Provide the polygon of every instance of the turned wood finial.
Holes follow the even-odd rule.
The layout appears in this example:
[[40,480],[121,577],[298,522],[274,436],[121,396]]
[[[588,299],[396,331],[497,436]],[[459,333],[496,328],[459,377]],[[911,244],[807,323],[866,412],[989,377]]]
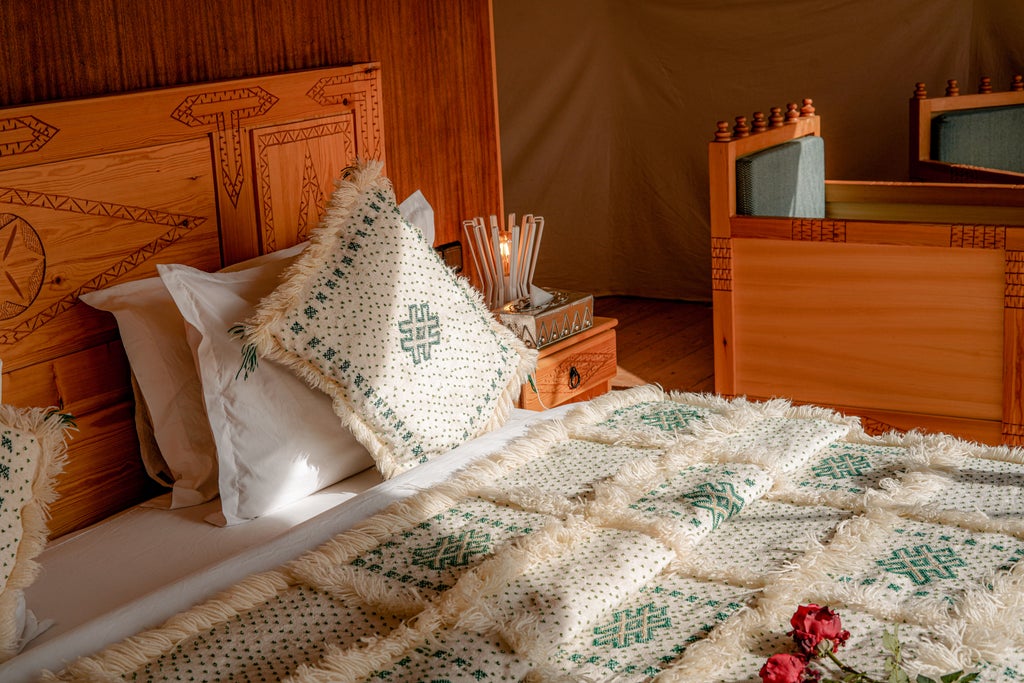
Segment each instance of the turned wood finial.
[[804,98],[802,101],[802,105],[800,109],[800,116],[805,117],[813,116],[815,113],[815,109],[813,105],[813,100],[810,98]]
[[763,112],[758,111],[753,113],[752,129],[754,133],[764,132],[768,126],[767,118]]
[[1024,91],[1024,75],[1017,74],[1013,76],[1011,87],[1011,91],[1018,92]]
[[951,79],[947,81],[947,85],[945,93],[947,97],[952,96],[959,96],[959,87],[957,79]]
[[741,138],[748,137],[750,133],[750,128],[747,122],[746,116],[737,116],[735,125],[733,128],[734,137]]
[[914,99],[927,99],[927,91],[924,82],[919,82],[915,84]]
[[714,135],[714,140],[717,142],[728,142],[733,138],[727,121],[718,121],[716,125],[717,127],[716,131]]
[[785,118],[786,123],[796,123],[799,116],[798,105],[795,103],[788,103]]
[[992,92],[992,85],[990,77],[981,77],[979,87],[978,94],[988,94]]
[[773,107],[770,109],[769,124],[771,128],[775,128],[783,126],[785,120],[780,107]]

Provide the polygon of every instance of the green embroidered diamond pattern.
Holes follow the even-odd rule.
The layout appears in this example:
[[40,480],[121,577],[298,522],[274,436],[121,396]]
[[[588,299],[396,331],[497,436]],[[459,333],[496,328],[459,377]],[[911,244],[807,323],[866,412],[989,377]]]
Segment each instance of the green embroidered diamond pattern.
[[428,303],[409,305],[409,318],[399,322],[399,328],[403,335],[401,342],[401,348],[405,351],[410,353],[414,363],[418,365],[422,361],[429,361],[431,356],[431,347],[440,344],[440,326],[438,314],[431,314]]
[[671,619],[667,615],[667,606],[658,607],[653,603],[647,603],[635,609],[629,608],[614,612],[612,622],[593,628],[595,637],[592,644],[596,647],[610,646],[614,648],[625,648],[637,643],[645,643],[653,640],[655,630],[672,627]]
[[[6,480],[10,480],[10,467],[6,464],[0,463],[0,477]],[[5,497],[0,495],[0,508],[2,508],[5,502]]]
[[680,408],[664,408],[641,416],[641,421],[646,425],[654,427],[663,431],[676,431],[686,429],[693,419],[699,419],[701,414],[696,411]]
[[824,458],[820,463],[813,466],[812,470],[817,477],[823,478],[842,479],[856,477],[871,469],[872,465],[866,456],[859,454],[845,453]]
[[967,566],[966,562],[954,552],[952,548],[940,548],[933,550],[927,543],[909,548],[900,548],[894,551],[889,559],[875,561],[877,565],[888,572],[906,576],[916,585],[929,585],[933,580],[954,579],[958,576],[953,568]]
[[490,534],[478,532],[474,529],[458,534],[449,535],[439,539],[433,546],[413,549],[413,564],[441,571],[449,567],[459,567],[468,565],[472,556],[489,552],[491,538]]
[[746,500],[738,494],[732,482],[705,482],[692,491],[683,495],[682,498],[687,499],[695,507],[707,510],[712,513],[712,529],[717,528],[721,523],[742,510]]

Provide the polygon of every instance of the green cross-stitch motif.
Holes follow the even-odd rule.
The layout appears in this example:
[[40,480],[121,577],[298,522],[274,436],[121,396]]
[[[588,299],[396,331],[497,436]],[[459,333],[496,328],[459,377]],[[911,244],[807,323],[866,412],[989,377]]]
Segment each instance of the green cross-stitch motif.
[[712,528],[717,528],[721,523],[742,510],[746,501],[735,489],[734,485],[730,482],[705,482],[692,491],[681,496],[688,501],[695,507],[707,510],[712,513]]
[[440,344],[440,330],[439,315],[431,314],[428,302],[409,305],[409,318],[399,322],[399,328],[403,335],[401,342],[401,348],[405,351],[410,353],[414,363],[418,365],[422,361],[429,361],[431,356],[431,347]]
[[700,412],[680,407],[678,408],[664,408],[656,410],[641,416],[641,421],[646,425],[654,427],[663,431],[675,431],[687,428],[692,420],[701,418]]
[[[10,480],[10,468],[8,464],[4,463],[0,463],[0,477],[6,480]],[[0,508],[2,508],[6,500],[4,496],[0,496]],[[6,446],[10,441],[5,435],[3,438],[6,443],[4,445]]]
[[13,443],[8,433],[4,433],[0,439],[0,444],[9,452],[13,452]]
[[916,585],[929,585],[933,580],[954,579],[958,576],[953,568],[967,566],[966,562],[951,548],[932,549],[927,543],[909,548],[900,548],[893,551],[890,558],[876,561],[877,565],[888,572],[906,576]]
[[457,534],[449,535],[437,540],[433,546],[421,548],[414,548],[413,553],[413,564],[430,568],[439,571],[452,567],[467,566],[472,556],[489,552],[491,537],[489,533],[479,533],[475,530],[470,530]]
[[671,619],[667,615],[667,606],[659,607],[652,602],[643,605],[635,609],[629,608],[614,612],[612,622],[593,628],[595,637],[592,644],[596,647],[610,646],[614,648],[624,648],[637,643],[644,643],[653,640],[655,630],[672,627]]
[[813,466],[812,470],[817,477],[837,479],[851,478],[861,475],[873,466],[866,456],[860,454],[844,453],[825,458],[819,463]]

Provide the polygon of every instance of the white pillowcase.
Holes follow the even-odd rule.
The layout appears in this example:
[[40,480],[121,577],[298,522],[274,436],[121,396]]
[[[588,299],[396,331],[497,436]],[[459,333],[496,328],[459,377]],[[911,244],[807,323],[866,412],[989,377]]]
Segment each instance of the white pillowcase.
[[276,260],[259,267],[232,272],[208,273],[183,265],[158,265],[159,274],[185,321],[194,328],[187,333],[200,376],[203,398],[217,452],[222,515],[207,519],[214,523],[235,524],[259,516],[374,465],[367,451],[334,414],[329,396],[314,390],[284,368],[267,361],[248,380],[238,373],[242,363],[242,342],[228,331],[232,326],[250,316],[256,304],[276,287],[281,273],[292,261]]
[[[80,299],[92,307],[112,313],[115,317],[138,390],[135,397],[143,416],[148,413],[157,450],[140,433],[140,451],[145,468],[155,480],[166,483],[159,473],[170,470],[173,482],[169,508],[174,509],[203,503],[218,495],[217,452],[206,415],[202,390],[192,351],[186,339],[184,321],[173,299],[158,276],[124,283],[81,295]],[[223,272],[269,267],[274,278],[287,265],[305,248],[305,242],[289,248],[257,257],[225,268]]]
[[173,477],[170,507],[177,508],[200,504],[217,496],[216,451],[203,406],[201,387],[191,351],[185,337],[183,320],[159,276],[125,283],[81,295],[80,299],[93,307],[114,314],[125,350],[140,393],[135,394],[140,409],[149,413],[158,452],[146,446],[148,441],[140,438],[141,454],[146,470],[152,475],[168,468]]

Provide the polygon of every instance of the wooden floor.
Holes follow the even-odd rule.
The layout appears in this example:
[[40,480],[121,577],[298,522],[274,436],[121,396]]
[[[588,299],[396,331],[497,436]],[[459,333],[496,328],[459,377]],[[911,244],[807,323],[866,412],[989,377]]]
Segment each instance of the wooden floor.
[[619,372],[615,385],[626,386],[641,383],[656,383],[666,390],[702,392],[714,392],[713,332],[711,304],[706,304],[630,297],[611,296],[595,298],[594,315],[619,319],[616,329]]

